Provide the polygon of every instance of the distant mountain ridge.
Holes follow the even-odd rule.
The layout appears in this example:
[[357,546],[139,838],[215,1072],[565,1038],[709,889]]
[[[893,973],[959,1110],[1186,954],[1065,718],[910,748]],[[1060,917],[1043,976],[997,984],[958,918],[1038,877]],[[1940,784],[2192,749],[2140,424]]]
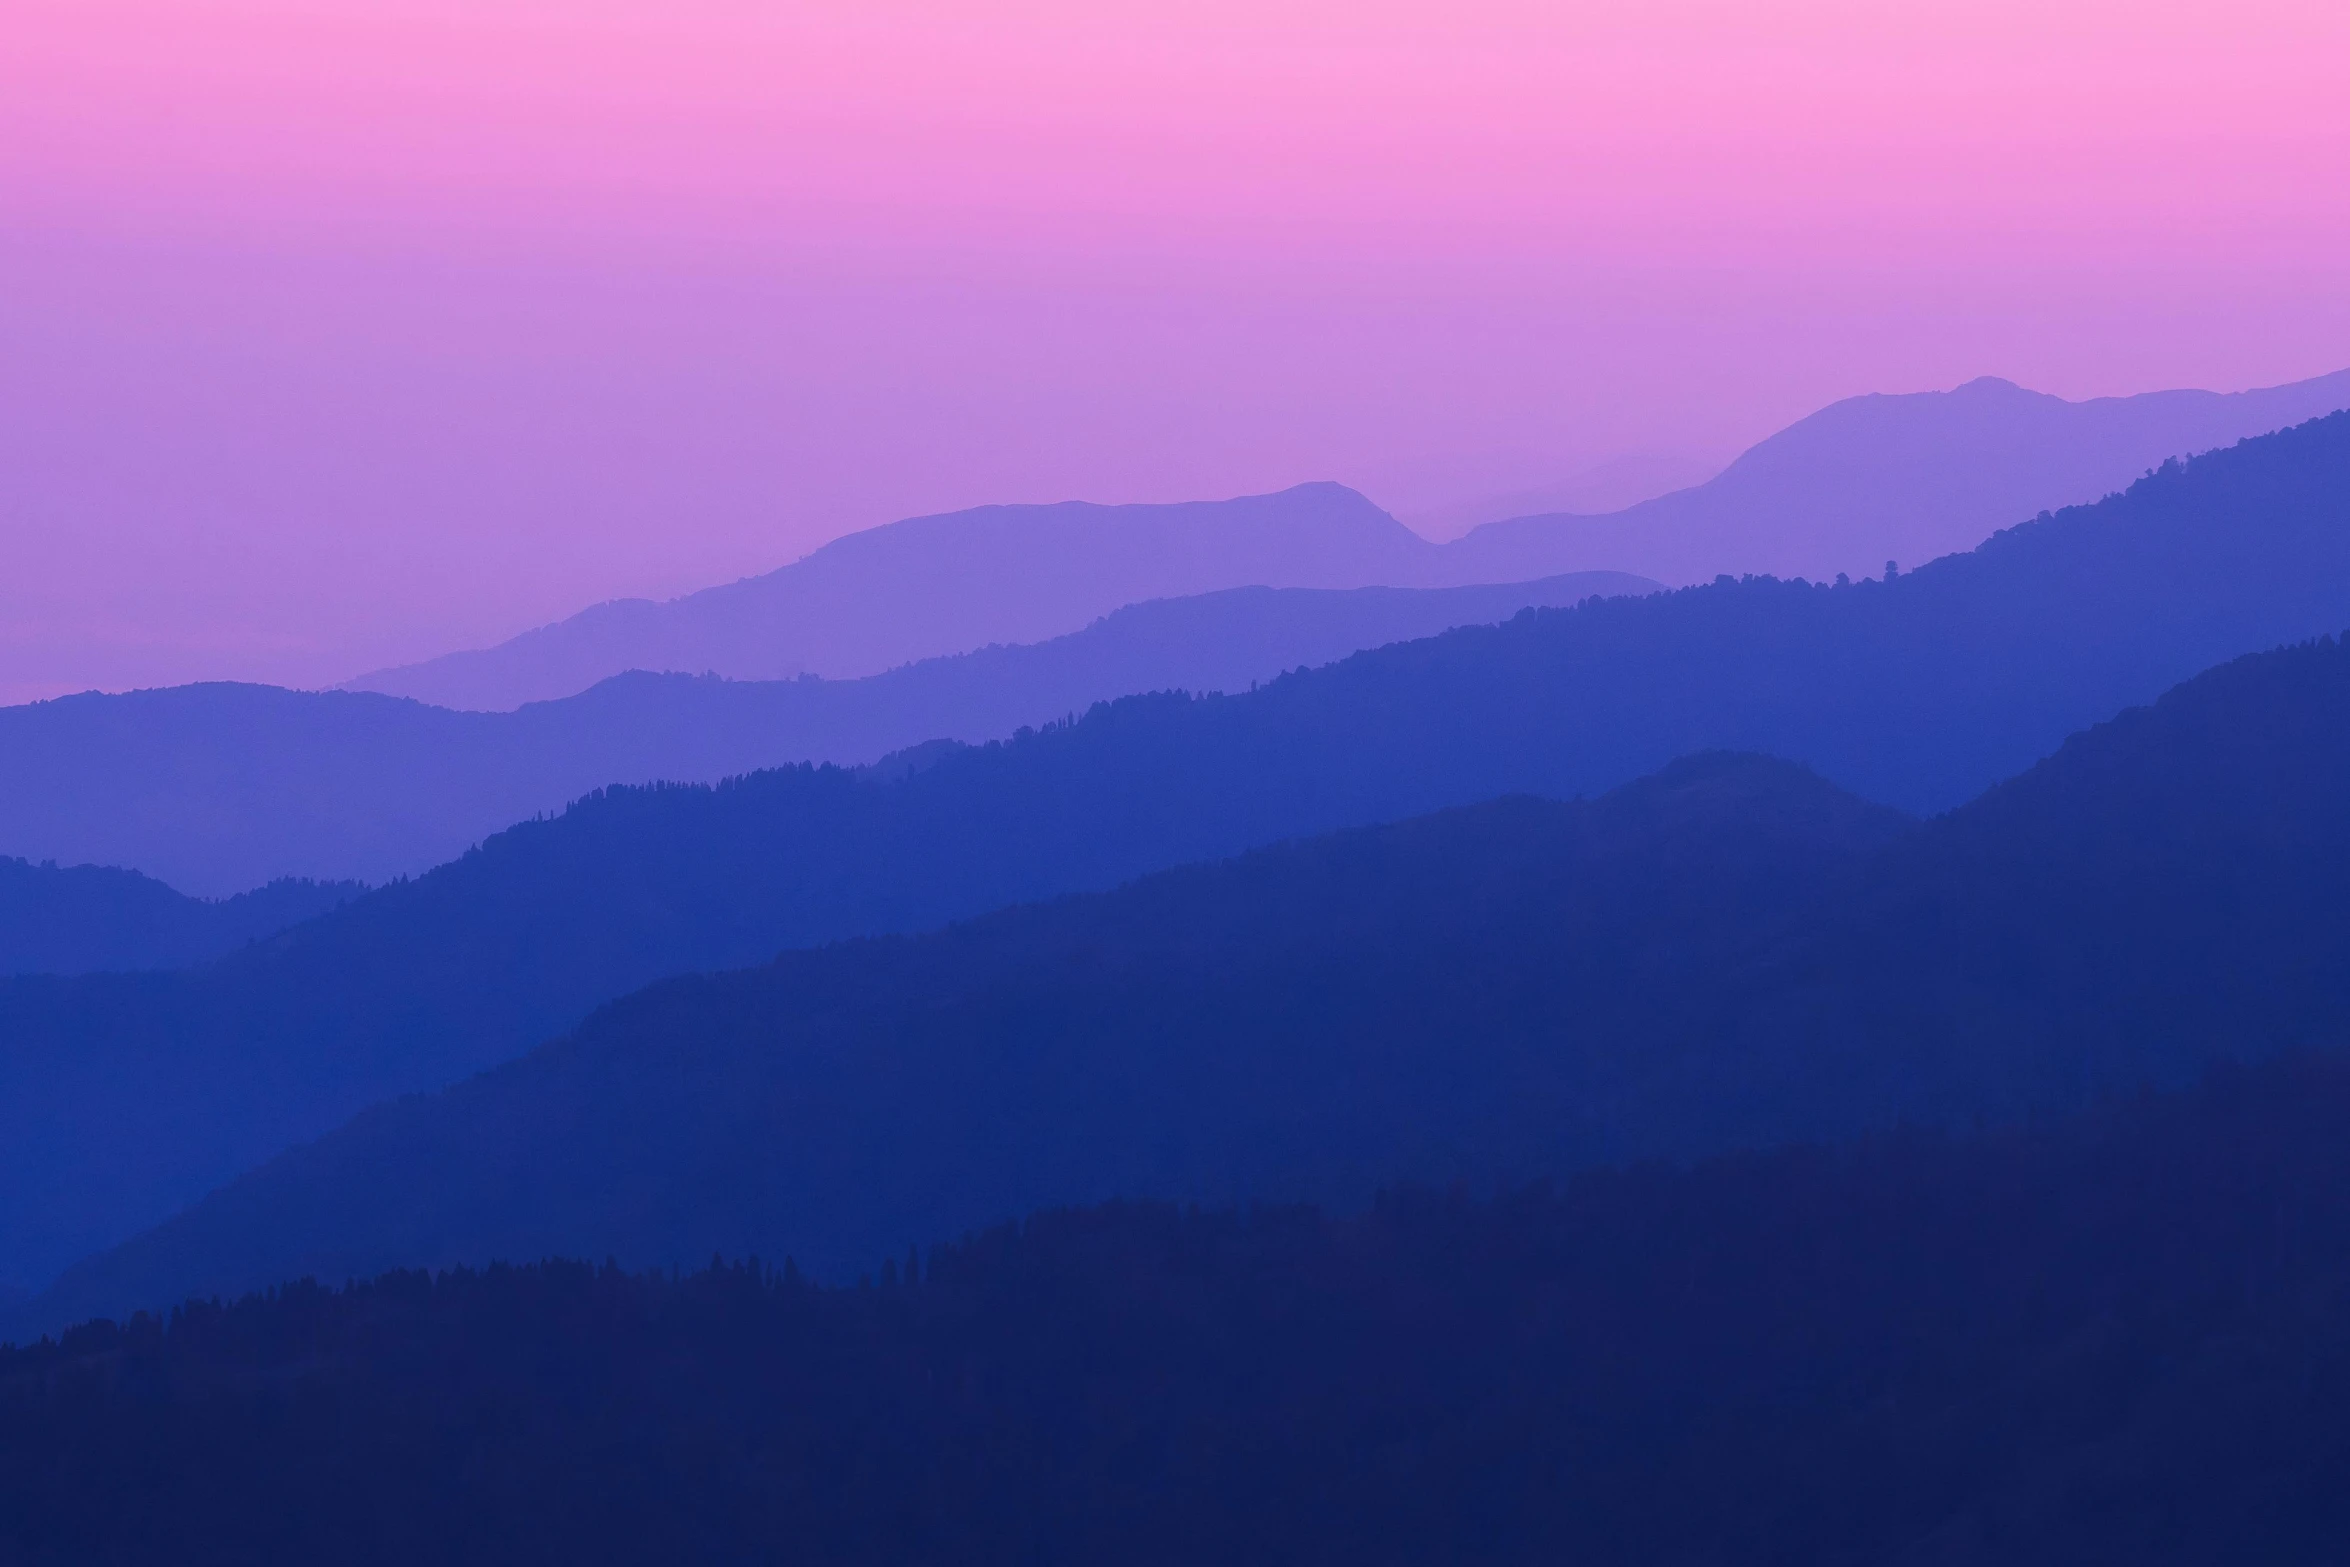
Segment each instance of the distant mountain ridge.
[[699,782],[805,761],[863,764],[930,740],[984,741],[1086,710],[1096,702],[1151,690],[1232,691],[1363,649],[1593,596],[1653,592],[1648,580],[1594,572],[1522,584],[1448,589],[1242,589],[1128,606],[1067,637],[924,661],[856,681],[736,682],[637,672],[614,677],[576,696],[507,713],[456,712],[371,693],[300,693],[265,687],[215,685],[68,698],[0,710],[0,852],[134,867],[190,891],[223,896],[288,875],[380,881],[429,869],[497,830],[611,784]]
[[2026,517],[2115,492],[2155,465],[2350,407],[2350,370],[2289,385],[2230,394],[2182,390],[2071,402],[1986,376],[1948,392],[1852,398],[1833,404],[1755,446],[1706,483],[1609,514],[1531,516],[1485,524],[1451,545],[1458,573],[1497,579],[1603,565],[1677,584],[1709,580],[1718,573],[1811,577],[1876,576],[1888,558],[1912,566],[1978,545],[1989,533]]
[[1432,585],[1421,564],[1431,546],[1359,494],[1338,484],[1319,483],[1229,501],[1115,506],[1084,503],[988,507],[897,522],[838,538],[780,570],[669,601],[617,600],[487,649],[360,677],[346,685],[464,709],[496,710],[573,694],[623,670],[713,672],[737,678],[861,677],[921,659],[1058,637],[1128,604],[1247,586],[1322,588]]
[[1750,579],[1642,598],[1601,599],[1379,649],[1223,698],[1135,697],[898,775],[801,768],[758,773],[723,786],[611,790],[488,839],[479,850],[192,974],[0,980],[0,1256],[25,1285],[160,1218],[279,1149],[326,1131],[368,1103],[457,1081],[571,1027],[592,1007],[664,975],[735,966],[849,936],[907,932],[1295,838],[1521,793],[1565,799],[1607,790],[1697,750],[1772,751],[1863,797],[1924,813],[1946,809],[2054,751],[2068,736],[2229,657],[2350,627],[2350,415],[2340,415],[2160,471],[2120,496],[2008,530],[1978,549],[1897,578],[1838,587]]
[[1446,545],[1430,544],[1353,490],[1323,482],[1270,495],[1168,506],[995,506],[895,523],[845,536],[776,571],[670,601],[619,600],[491,647],[361,676],[346,685],[464,709],[498,710],[572,694],[625,670],[712,672],[737,678],[864,675],[916,659],[1057,636],[1130,602],[1238,587],[1450,586],[1512,582],[1588,570],[1624,571],[1677,585],[1727,574],[1875,576],[1888,558],[1912,565],[1973,547],[1998,528],[2119,490],[2153,465],[2350,407],[2350,372],[2234,395],[2179,390],[2074,403],[1985,377],[1950,392],[1847,398],[1758,444],[1710,481],[1603,517],[1535,516],[1489,523]]

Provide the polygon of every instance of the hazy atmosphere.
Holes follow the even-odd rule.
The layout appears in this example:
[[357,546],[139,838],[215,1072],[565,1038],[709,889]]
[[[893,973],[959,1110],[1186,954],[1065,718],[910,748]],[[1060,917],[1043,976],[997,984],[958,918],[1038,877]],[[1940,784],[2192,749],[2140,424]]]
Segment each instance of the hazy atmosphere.
[[1769,433],[1842,396],[1944,389],[1988,373],[2067,398],[2279,384],[2350,366],[2350,119],[2345,12],[2325,3],[1616,4],[1055,3],[430,0],[18,0],[0,42],[1,700],[222,677],[313,685],[500,639],[612,596],[668,596],[778,567],[844,530],[992,501],[1191,501],[1335,479],[1438,534],[1518,510],[1608,510],[1702,476]]
[[674,0],[15,0],[0,23],[0,1567],[1558,1567],[2338,1567],[2350,1544],[2350,9],[2284,0]]

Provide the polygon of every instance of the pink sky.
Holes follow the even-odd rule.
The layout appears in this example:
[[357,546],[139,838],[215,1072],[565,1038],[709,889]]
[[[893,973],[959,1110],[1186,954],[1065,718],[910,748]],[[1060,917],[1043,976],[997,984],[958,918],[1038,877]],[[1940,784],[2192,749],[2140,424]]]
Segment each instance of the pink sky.
[[2350,8],[2334,3],[1484,3],[604,0],[12,0],[0,58],[0,699],[219,675],[311,683],[502,636],[615,593],[671,593],[780,564],[843,529],[983,500],[1191,498],[1336,476],[1400,507],[1528,486],[1624,451],[1728,452],[1834,397],[2004,375],[2062,395],[2268,384],[2350,366]]

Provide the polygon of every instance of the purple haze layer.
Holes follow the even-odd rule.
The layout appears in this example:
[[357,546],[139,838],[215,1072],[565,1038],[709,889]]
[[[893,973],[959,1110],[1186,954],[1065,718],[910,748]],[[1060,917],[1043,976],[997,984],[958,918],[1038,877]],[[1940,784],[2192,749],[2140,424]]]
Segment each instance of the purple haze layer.
[[844,531],[988,502],[1177,501],[1336,479],[1410,515],[1553,486],[1625,453],[1717,462],[1840,396],[1950,387],[1989,372],[2071,399],[2173,386],[2272,386],[2350,364],[2350,92],[2350,12],[2311,0],[1931,0],[1895,7],[1799,0],[1142,3],[678,0],[16,0],[0,54],[0,699],[213,676],[318,683],[501,639],[609,597],[669,595],[780,566]]

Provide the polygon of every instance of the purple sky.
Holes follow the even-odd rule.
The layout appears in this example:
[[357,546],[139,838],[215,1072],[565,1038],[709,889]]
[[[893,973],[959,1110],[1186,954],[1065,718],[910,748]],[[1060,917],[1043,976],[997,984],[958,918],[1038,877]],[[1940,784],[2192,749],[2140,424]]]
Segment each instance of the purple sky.
[[1835,397],[2001,375],[2065,395],[2279,383],[2350,365],[2350,9],[2337,4],[1841,3],[1402,4],[676,0],[14,0],[0,60],[0,699],[221,675],[312,684],[502,636],[612,594],[675,592],[780,564],[843,529],[982,501],[1220,496],[1334,476],[1406,510],[1532,487],[1625,452],[1724,455]]

